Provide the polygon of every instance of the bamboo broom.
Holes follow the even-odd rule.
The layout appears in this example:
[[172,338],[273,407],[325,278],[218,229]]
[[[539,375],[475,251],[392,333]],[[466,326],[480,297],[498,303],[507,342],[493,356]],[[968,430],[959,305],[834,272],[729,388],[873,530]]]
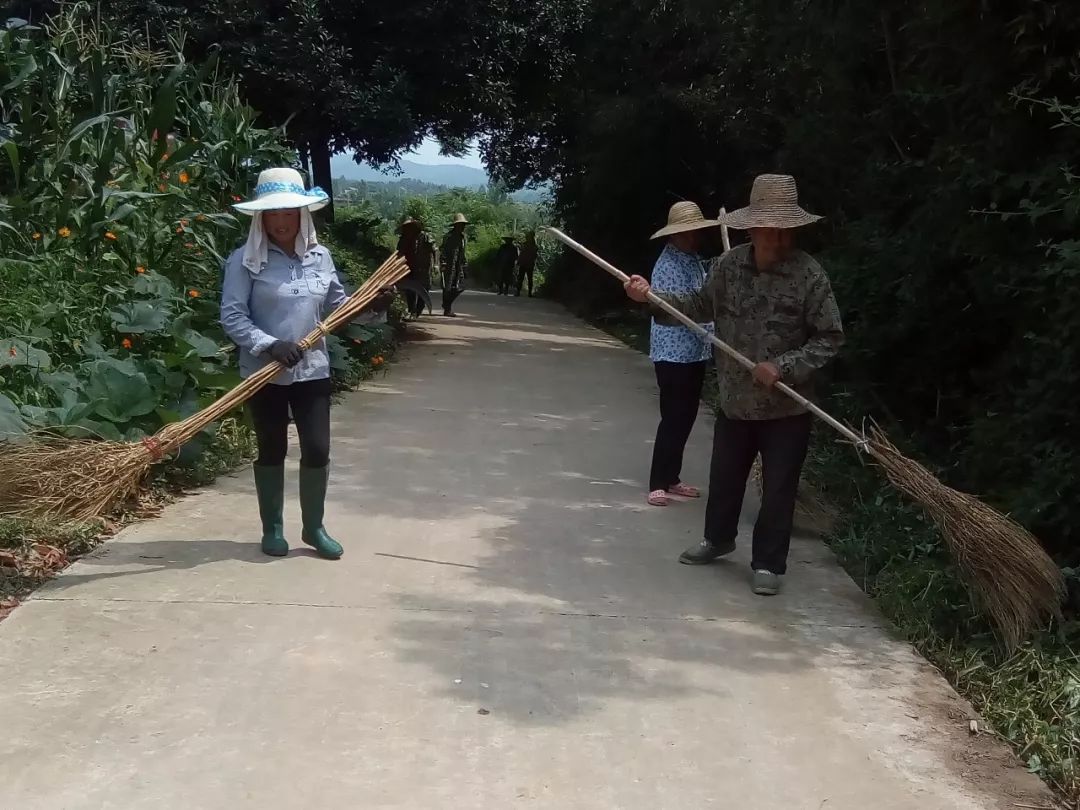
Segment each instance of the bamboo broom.
[[[27,443],[9,445],[0,449],[0,516],[26,515],[38,518],[83,521],[101,517],[136,493],[153,465],[173,453],[213,423],[240,406],[274,379],[285,368],[275,360],[246,379],[239,385],[209,406],[181,421],[166,425],[158,433],[139,442],[74,441],[39,437]],[[309,350],[325,337],[355,318],[377,298],[382,290],[395,284],[408,274],[408,266],[404,258],[395,253],[351,296],[299,343],[302,350]]]
[[[983,606],[1004,646],[1011,651],[1051,619],[1060,616],[1066,586],[1060,569],[1048,555],[1037,539],[1018,523],[974,497],[945,485],[921,464],[902,455],[881,430],[872,426],[869,435],[856,432],[782,382],[773,387],[800,404],[875,461],[884,471],[890,483],[926,510],[942,533],[963,578],[976,601]],[[650,292],[647,300],[704,338],[749,371],[756,364],[703,328],[680,311]],[[554,227],[545,230],[576,252],[626,284],[630,277]]]

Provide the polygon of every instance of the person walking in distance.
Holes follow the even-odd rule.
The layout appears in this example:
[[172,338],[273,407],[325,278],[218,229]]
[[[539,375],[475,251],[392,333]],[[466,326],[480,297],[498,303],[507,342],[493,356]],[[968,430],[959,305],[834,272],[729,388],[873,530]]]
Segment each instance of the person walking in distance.
[[[795,179],[786,175],[761,175],[755,180],[749,206],[719,217],[722,224],[749,231],[751,241],[714,260],[704,289],[692,295],[656,294],[695,320],[713,319],[718,338],[758,363],[751,374],[721,352],[716,353],[721,408],[716,421],[704,540],[684,552],[679,561],[692,565],[707,564],[734,551],[741,508],[749,472],[758,453],[762,462],[762,500],[753,535],[752,561],[754,594],[773,595],[780,591],[780,577],[786,573],[798,483],[808,447],[812,419],[803,407],[772,388],[779,380],[812,399],[814,375],[837,354],[844,341],[842,323],[828,277],[818,262],[795,246],[795,229],[821,220],[800,207]],[[636,275],[625,286],[634,301],[645,302],[651,285]]]
[[528,296],[533,298],[535,269],[538,256],[538,246],[535,231],[531,230],[526,233],[524,244],[521,249],[518,260],[519,270],[515,296],[520,296],[524,283],[527,278],[528,286]]
[[440,256],[443,291],[443,307],[445,316],[454,317],[453,304],[463,291],[467,269],[466,248],[467,241],[465,231],[468,221],[463,214],[457,213],[453,222],[441,245]]
[[429,303],[429,294],[435,254],[435,248],[432,238],[424,229],[422,223],[410,217],[401,224],[397,250],[406,260],[411,271],[400,287],[405,296],[409,315],[417,319],[422,313],[425,303]]
[[[669,494],[692,498],[701,497],[698,488],[684,483],[680,478],[685,447],[697,418],[707,365],[712,352],[708,343],[683,324],[667,325],[654,318],[650,330],[650,358],[653,362],[660,395],[660,419],[654,445],[647,502],[652,506],[665,507],[669,505]],[[652,290],[657,293],[688,296],[699,292],[704,285],[706,274],[699,252],[703,234],[719,225],[718,221],[705,219],[698,205],[685,200],[674,204],[669,211],[667,225],[652,235],[652,239],[666,238],[666,244],[654,266],[651,279]],[[704,326],[710,331],[714,328],[710,319]]]
[[509,295],[511,291],[514,281],[519,252],[512,235],[503,236],[503,243],[496,254],[497,290],[499,295]]

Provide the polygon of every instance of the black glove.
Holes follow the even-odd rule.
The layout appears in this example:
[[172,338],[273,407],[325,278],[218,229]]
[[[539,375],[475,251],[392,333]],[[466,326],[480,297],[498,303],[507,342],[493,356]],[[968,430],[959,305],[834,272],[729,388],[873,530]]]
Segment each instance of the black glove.
[[276,361],[288,368],[294,367],[301,359],[303,355],[303,351],[298,344],[291,342],[279,340],[272,344],[268,350],[271,357]]

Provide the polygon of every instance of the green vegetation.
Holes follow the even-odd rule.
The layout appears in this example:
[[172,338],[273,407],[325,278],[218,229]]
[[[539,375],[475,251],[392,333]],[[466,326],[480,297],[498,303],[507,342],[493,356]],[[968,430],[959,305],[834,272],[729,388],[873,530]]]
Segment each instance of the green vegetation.
[[[46,427],[64,435],[136,440],[207,404],[239,381],[232,355],[218,323],[220,275],[224,258],[241,240],[246,222],[228,213],[230,203],[249,191],[260,167],[293,161],[278,132],[257,128],[254,112],[239,99],[235,84],[216,75],[214,64],[189,66],[178,52],[142,53],[91,22],[89,8],[79,5],[44,29],[20,28],[0,33],[0,82],[12,88],[5,98],[3,150],[8,160],[0,166],[0,187],[4,201],[0,222],[0,301],[0,407],[6,431]],[[347,277],[359,282],[368,269],[341,259]],[[345,370],[348,357],[335,350],[335,369]],[[197,441],[184,452],[191,459],[201,448]],[[376,336],[366,332],[352,335],[353,340]]]
[[234,194],[251,188],[257,166],[289,160],[277,134],[254,126],[254,112],[240,101],[234,84],[214,77],[212,64],[200,68],[186,64],[177,53],[133,54],[105,28],[91,25],[89,8],[77,7],[42,30],[19,28],[1,33],[0,82],[13,88],[5,97],[3,147],[9,161],[0,167],[0,187],[5,203],[0,224],[0,271],[3,275],[0,338],[3,402],[11,421],[77,436],[135,440],[193,411],[235,384],[238,376],[217,324],[219,276],[223,258],[240,239],[242,223],[226,212]]
[[1068,796],[1080,796],[1080,772],[1076,769],[1080,749],[1080,658],[1076,651],[1080,638],[1080,623],[1073,621],[1007,657],[1001,656],[989,629],[961,586],[951,559],[934,527],[919,509],[901,500],[874,470],[853,465],[853,452],[819,433],[807,474],[833,503],[844,505],[843,517],[828,540],[841,562],[856,581],[875,598],[883,611],[982,713],[996,733],[1013,745],[1032,769]]

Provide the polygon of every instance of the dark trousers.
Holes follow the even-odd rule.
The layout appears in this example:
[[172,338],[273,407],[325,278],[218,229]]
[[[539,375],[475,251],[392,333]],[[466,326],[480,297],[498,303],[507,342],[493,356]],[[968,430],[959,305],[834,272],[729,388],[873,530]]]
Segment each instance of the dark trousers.
[[415,317],[419,317],[423,313],[424,305],[423,299],[417,292],[410,290],[405,291],[408,313]]
[[513,267],[508,268],[503,268],[499,271],[497,288],[499,295],[509,295],[513,285],[515,276]]
[[520,296],[526,278],[528,282],[528,296],[532,298],[534,289],[534,284],[535,266],[521,266],[517,279],[516,295]]
[[445,269],[443,271],[443,292],[442,297],[444,312],[449,313],[454,303],[464,290],[464,280],[462,270],[452,271]]
[[284,464],[288,447],[288,428],[290,408],[297,428],[301,449],[301,465],[308,468],[325,468],[329,462],[331,380],[324,379],[296,383],[284,386],[268,385],[253,396],[249,405],[257,439],[258,457],[255,463],[260,466],[279,466]]
[[680,482],[684,450],[697,417],[706,371],[706,362],[691,363],[658,362],[654,364],[660,395],[661,420],[657,430],[650,475],[650,491],[665,490]]
[[779,575],[786,573],[798,485],[809,442],[811,423],[810,414],[772,420],[731,420],[721,414],[716,420],[704,538],[718,545],[726,545],[735,540],[747,481],[756,456],[761,455],[763,480],[761,505],[753,535],[752,564],[753,570],[766,570]]

